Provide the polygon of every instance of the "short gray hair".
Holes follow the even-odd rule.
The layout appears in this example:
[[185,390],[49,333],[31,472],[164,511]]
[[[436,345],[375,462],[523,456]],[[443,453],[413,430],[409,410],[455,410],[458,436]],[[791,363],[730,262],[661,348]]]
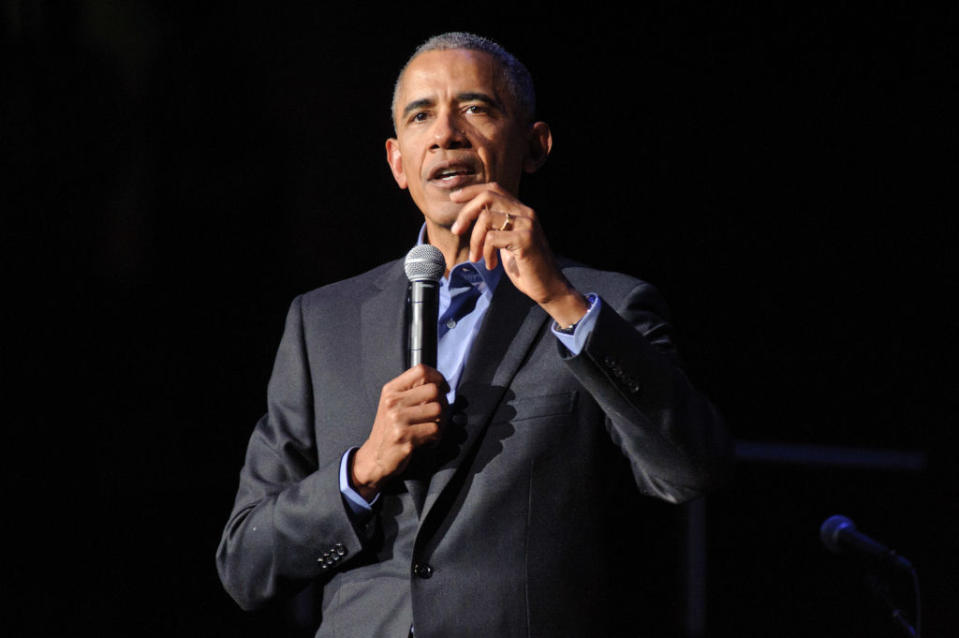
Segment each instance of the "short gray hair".
[[536,109],[536,99],[531,75],[525,66],[514,56],[499,44],[487,38],[467,32],[448,32],[430,38],[417,47],[401,69],[395,82],[391,110],[392,122],[396,122],[397,104],[401,82],[404,74],[411,62],[425,52],[460,49],[481,51],[491,55],[497,62],[499,79],[503,84],[518,108],[517,117],[525,123],[532,123]]

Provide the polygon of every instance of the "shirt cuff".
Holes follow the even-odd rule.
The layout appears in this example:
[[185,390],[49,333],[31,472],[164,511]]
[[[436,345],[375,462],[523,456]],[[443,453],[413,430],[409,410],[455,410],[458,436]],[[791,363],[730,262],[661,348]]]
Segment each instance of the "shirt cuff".
[[552,332],[559,340],[562,345],[574,356],[580,354],[595,325],[601,305],[601,301],[598,295],[589,292],[586,296],[590,306],[583,318],[578,322],[572,334],[564,333],[557,330],[555,321],[552,325]]
[[353,447],[345,452],[341,459],[339,475],[339,483],[340,491],[351,514],[358,516],[366,515],[372,512],[372,505],[379,499],[379,493],[375,496],[372,502],[368,502],[357,492],[352,487],[349,480],[349,469],[351,456],[359,448]]

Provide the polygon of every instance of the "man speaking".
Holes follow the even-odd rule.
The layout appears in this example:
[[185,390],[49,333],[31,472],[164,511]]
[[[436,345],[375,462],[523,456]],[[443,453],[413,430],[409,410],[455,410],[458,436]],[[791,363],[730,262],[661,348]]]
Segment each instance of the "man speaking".
[[397,79],[393,102],[394,137],[386,142],[387,162],[399,187],[407,190],[426,220],[419,241],[440,250],[436,366],[408,365],[409,286],[402,259],[302,295],[292,302],[268,390],[268,410],[251,436],[234,507],[216,557],[223,585],[243,608],[251,609],[312,583],[322,590],[319,637],[601,636],[618,610],[608,606],[605,548],[631,531],[609,527],[604,509],[623,469],[643,494],[677,503],[700,495],[722,476],[729,445],[719,417],[678,368],[662,301],[650,285],[622,274],[602,272],[556,258],[549,248],[537,213],[517,199],[521,177],[543,165],[553,144],[549,125],[535,120],[535,96],[527,69],[498,44],[471,34],[451,33],[432,38],[417,49]]

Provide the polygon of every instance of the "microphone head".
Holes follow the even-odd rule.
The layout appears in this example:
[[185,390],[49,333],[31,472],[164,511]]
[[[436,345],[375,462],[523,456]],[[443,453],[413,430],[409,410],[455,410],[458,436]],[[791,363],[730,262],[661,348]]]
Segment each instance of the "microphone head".
[[446,268],[445,260],[440,250],[433,245],[421,244],[410,250],[406,257],[404,266],[407,277],[411,281],[439,281],[442,277]]
[[839,536],[844,530],[852,531],[856,530],[855,524],[847,517],[840,515],[834,515],[822,523],[820,530],[820,537],[824,545],[830,550],[835,553],[840,553],[841,551]]

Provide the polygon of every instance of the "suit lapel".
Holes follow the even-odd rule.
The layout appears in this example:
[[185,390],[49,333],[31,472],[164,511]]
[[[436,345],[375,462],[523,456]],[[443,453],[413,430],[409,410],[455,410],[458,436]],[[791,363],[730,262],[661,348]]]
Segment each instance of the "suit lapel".
[[374,291],[362,304],[360,312],[361,321],[358,327],[359,334],[356,342],[361,350],[360,360],[364,387],[375,415],[383,385],[406,369],[405,361],[407,345],[406,326],[406,299],[408,283],[405,274],[402,261],[398,261],[373,282]]
[[482,326],[471,348],[467,364],[457,390],[456,409],[468,418],[459,437],[463,440],[454,452],[440,455],[440,465],[430,480],[421,516],[421,521],[428,515],[434,503],[478,444],[503,396],[548,316],[539,306],[515,288],[510,280],[504,276],[499,283]]

